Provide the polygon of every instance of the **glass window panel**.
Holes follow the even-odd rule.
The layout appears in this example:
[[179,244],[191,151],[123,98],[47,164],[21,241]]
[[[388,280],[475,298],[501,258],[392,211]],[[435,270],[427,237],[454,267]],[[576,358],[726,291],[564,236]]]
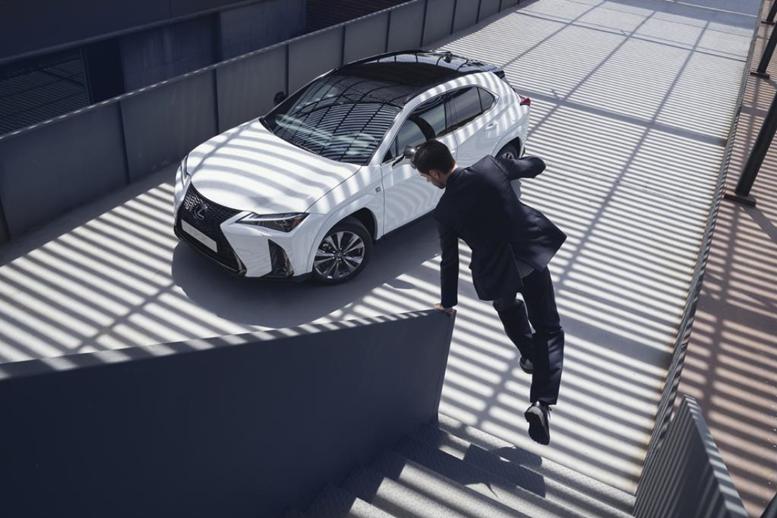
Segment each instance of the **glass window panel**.
[[482,89],[478,88],[481,100],[482,110],[484,112],[490,109],[493,105],[495,101],[495,97],[490,93]]
[[467,124],[476,118],[482,113],[481,106],[481,102],[478,93],[478,89],[474,88],[465,88],[454,91],[451,95],[450,102],[453,112],[455,120],[455,124],[450,130],[457,129]]

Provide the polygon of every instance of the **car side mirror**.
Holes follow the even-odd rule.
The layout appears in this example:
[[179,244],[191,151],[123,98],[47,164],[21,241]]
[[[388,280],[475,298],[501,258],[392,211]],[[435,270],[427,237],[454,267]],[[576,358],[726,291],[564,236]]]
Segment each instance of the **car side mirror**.
[[408,145],[405,148],[401,156],[397,157],[392,164],[392,167],[395,166],[404,160],[412,160],[416,152],[416,148]]
[[287,98],[287,94],[283,91],[280,91],[275,94],[274,98],[274,102],[276,106],[283,102]]

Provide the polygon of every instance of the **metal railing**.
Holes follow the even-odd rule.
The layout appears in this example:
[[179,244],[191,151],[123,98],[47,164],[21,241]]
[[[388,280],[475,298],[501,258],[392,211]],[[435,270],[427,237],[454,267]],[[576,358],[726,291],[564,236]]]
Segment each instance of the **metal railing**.
[[678,412],[668,427],[665,442],[655,455],[646,462],[642,479],[637,489],[635,506],[633,515],[637,518],[747,518],[748,515],[702,415],[701,410],[695,400],[688,396],[683,396]]

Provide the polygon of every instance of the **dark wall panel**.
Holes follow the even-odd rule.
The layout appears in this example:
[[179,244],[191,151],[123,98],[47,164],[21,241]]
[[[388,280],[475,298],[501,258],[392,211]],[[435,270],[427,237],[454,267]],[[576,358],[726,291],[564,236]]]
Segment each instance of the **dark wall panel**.
[[126,178],[119,109],[118,104],[110,104],[87,110],[82,113],[0,141],[0,196],[11,236],[15,238],[30,228],[48,222],[71,209],[100,197],[124,185]]
[[157,0],[134,0],[130,2],[106,2],[102,0],[69,0],[65,2],[58,0],[7,0],[0,3],[0,59],[31,51],[93,37],[112,32],[152,23],[169,18],[170,12],[168,2]]
[[0,2],[0,60],[24,53],[36,51],[50,47],[75,43],[85,39],[98,37],[115,32],[129,30],[149,24],[170,22],[183,16],[190,16],[199,12],[228,7],[246,0],[134,0],[130,2],[108,2],[100,0],[5,0]]
[[427,14],[425,22],[424,37],[423,45],[425,46],[432,42],[437,41],[450,35],[454,12],[454,0],[428,0]]
[[501,6],[501,10],[505,10],[516,6],[520,2],[517,0],[502,0]]
[[396,9],[392,11],[390,29],[388,51],[391,52],[401,50],[420,48],[423,24],[425,1],[421,1]]
[[480,21],[499,12],[500,0],[481,0],[480,15]]
[[293,333],[276,331],[124,350],[118,352],[68,356],[60,365],[81,366],[54,373],[50,362],[37,361],[0,365],[0,406],[3,417],[0,446],[0,482],[4,518],[135,518],[140,517],[235,518],[278,517],[288,505],[302,509],[326,482],[339,482],[359,463],[365,463],[422,423],[436,418],[454,320],[436,310],[294,329]]
[[[245,2],[247,0],[167,0],[170,4],[169,8],[172,17],[186,16],[210,9],[229,7],[231,5]],[[262,1],[269,1],[267,0],[259,0]]]
[[290,39],[303,33],[305,28],[305,0],[274,0],[220,12],[222,59],[229,59],[238,56]]
[[129,92],[208,66],[216,61],[215,50],[216,35],[214,18],[206,16],[125,36],[120,39],[125,88]]
[[360,21],[349,24],[346,28],[344,57],[344,62],[346,63],[377,54],[385,52],[389,13],[382,13],[384,14],[370,17]]
[[286,47],[282,46],[262,53],[227,64],[216,69],[217,81],[220,133],[249,120],[265,114],[274,105],[273,98],[278,91],[287,91],[286,81]]
[[2,205],[2,201],[0,198],[0,244],[10,241],[11,238],[8,232],[7,222],[4,213],[4,209]]
[[121,101],[124,118],[124,127],[130,176],[132,180],[150,173],[181,158],[199,144],[216,134],[216,116],[214,82],[214,71],[211,70],[134,95],[129,96]]
[[454,22],[454,32],[458,31],[475,24],[477,22],[477,18],[480,0],[457,0]]
[[289,43],[289,93],[295,91],[315,77],[341,65],[343,38],[343,28],[335,28]]

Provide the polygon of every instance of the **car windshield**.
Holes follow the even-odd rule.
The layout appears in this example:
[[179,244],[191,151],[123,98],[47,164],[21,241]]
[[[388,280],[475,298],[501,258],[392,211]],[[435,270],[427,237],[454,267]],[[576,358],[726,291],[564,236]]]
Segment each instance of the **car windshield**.
[[264,124],[277,136],[294,145],[329,159],[366,166],[402,108],[392,102],[391,95],[396,95],[396,86],[389,83],[361,77],[346,76],[333,74],[320,79],[298,92],[271,111],[263,120]]

